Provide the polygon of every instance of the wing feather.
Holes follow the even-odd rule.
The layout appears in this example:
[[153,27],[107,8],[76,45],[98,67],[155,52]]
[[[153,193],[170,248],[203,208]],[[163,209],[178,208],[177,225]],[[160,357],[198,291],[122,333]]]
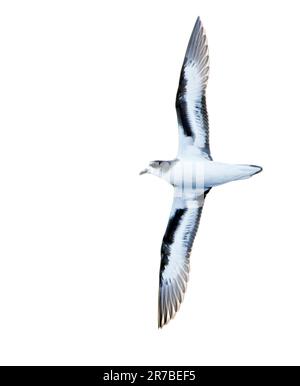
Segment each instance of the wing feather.
[[158,326],[162,327],[166,324],[174,317],[182,302],[185,293],[189,275],[190,263],[190,254],[195,236],[197,231],[205,197],[208,190],[202,196],[191,200],[182,199],[175,196],[167,228],[163,240],[161,250],[161,261],[159,285],[158,316]]
[[209,58],[207,40],[200,18],[198,17],[191,35],[186,52],[180,76],[179,85],[176,98],[176,107],[179,130],[179,141],[178,158],[186,156],[196,155],[211,160],[209,141],[209,124],[206,106],[206,89],[209,73]]

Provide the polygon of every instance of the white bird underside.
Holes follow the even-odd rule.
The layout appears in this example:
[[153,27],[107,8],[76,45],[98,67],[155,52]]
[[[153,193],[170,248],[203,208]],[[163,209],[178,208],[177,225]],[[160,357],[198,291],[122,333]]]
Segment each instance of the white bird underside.
[[161,261],[159,283],[158,326],[162,327],[175,315],[183,299],[188,279],[190,255],[193,243],[198,227],[206,195],[212,187],[236,180],[247,178],[261,171],[261,167],[253,165],[231,165],[213,161],[210,153],[209,140],[209,125],[206,104],[206,89],[209,71],[209,62],[207,40],[200,18],[198,17],[191,35],[186,52],[181,72],[176,99],[176,106],[179,134],[179,144],[177,157],[173,162],[154,161],[145,171],[163,178],[174,186],[174,198],[170,216],[161,247]]
[[209,188],[237,180],[246,179],[262,170],[259,166],[251,165],[228,164],[219,162],[198,159],[196,160],[193,159],[189,160],[185,159],[175,161],[173,166],[166,171],[160,170],[160,177],[162,178],[178,189],[184,189],[187,195],[190,190],[205,190]]

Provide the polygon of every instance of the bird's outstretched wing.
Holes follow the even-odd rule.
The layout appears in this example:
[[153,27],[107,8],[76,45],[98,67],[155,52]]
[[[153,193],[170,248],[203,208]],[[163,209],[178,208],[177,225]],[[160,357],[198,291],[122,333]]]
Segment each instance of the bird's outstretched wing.
[[192,199],[188,199],[181,197],[177,197],[177,192],[175,188],[175,195],[169,220],[162,243],[161,252],[161,261],[159,283],[158,318],[158,326],[162,327],[176,314],[183,299],[188,279],[189,271],[189,262],[190,254],[194,239],[197,231],[205,197],[209,189],[199,196]]
[[211,159],[209,144],[209,124],[206,106],[206,88],[209,72],[209,60],[207,40],[200,18],[198,16],[189,41],[181,71],[176,100],[176,106],[179,130],[179,141],[178,158],[192,155],[201,156],[207,159]]

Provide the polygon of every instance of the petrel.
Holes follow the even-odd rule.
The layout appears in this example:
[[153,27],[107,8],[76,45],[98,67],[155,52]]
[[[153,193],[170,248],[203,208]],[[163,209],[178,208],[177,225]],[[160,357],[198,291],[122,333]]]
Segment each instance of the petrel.
[[153,161],[140,174],[149,173],[162,178],[171,184],[174,188],[174,198],[169,220],[162,242],[159,281],[158,316],[158,327],[161,328],[173,318],[178,310],[185,294],[190,268],[190,255],[194,239],[197,231],[205,197],[212,187],[229,182],[248,178],[262,171],[260,166],[252,165],[230,164],[213,161],[210,150],[209,141],[209,124],[206,103],[206,89],[209,72],[209,60],[207,40],[202,23],[198,17],[194,26],[185,55],[181,71],[176,100],[176,105],[179,133],[179,144],[177,156],[173,161]]

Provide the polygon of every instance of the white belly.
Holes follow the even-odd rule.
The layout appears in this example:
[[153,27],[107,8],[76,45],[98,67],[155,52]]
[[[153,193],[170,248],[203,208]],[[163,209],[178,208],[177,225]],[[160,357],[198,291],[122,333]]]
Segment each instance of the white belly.
[[249,165],[242,165],[228,164],[211,161],[200,161],[178,161],[168,172],[163,175],[163,178],[172,184],[173,186],[188,190],[193,189],[201,190],[226,183],[232,181],[247,178],[256,172],[255,168]]

